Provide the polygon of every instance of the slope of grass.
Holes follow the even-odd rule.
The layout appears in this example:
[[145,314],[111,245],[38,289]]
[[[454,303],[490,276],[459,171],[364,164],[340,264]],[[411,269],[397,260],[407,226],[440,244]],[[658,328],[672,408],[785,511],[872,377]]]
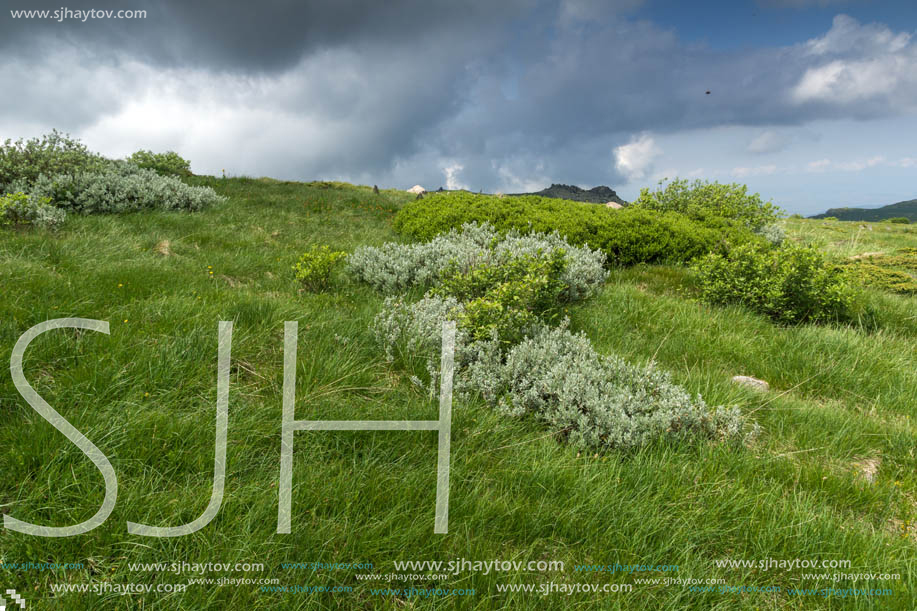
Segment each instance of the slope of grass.
[[[690,274],[679,267],[642,267],[615,271],[601,295],[570,311],[574,327],[587,333],[598,349],[644,363],[653,360],[712,404],[740,405],[764,430],[751,447],[657,445],[631,454],[582,455],[563,446],[534,423],[507,419],[475,403],[454,405],[449,534],[433,535],[437,441],[432,432],[297,432],[295,440],[292,534],[276,534],[282,397],[283,321],[298,320],[297,419],[434,419],[438,405],[383,360],[366,329],[383,300],[372,291],[341,276],[327,293],[300,292],[289,268],[314,243],[342,250],[398,239],[390,219],[410,195],[331,183],[287,183],[269,180],[193,178],[229,197],[227,204],[196,214],[141,213],[119,216],[71,217],[58,235],[32,231],[0,232],[0,362],[8,363],[14,342],[27,328],[48,319],[73,316],[110,321],[111,335],[57,331],[38,337],[26,355],[25,373],[40,394],[109,457],[119,478],[118,503],[107,523],[82,536],[51,540],[0,529],[0,554],[4,563],[82,563],[82,569],[0,570],[3,588],[16,588],[34,609],[434,609],[701,609],[914,608],[915,422],[917,406],[917,325],[913,299],[874,294],[886,322],[873,330],[821,327],[780,328],[740,309],[714,309],[696,302]],[[20,398],[8,373],[0,376],[0,508],[20,520],[64,526],[93,516],[104,495],[102,479],[92,463]],[[126,521],[166,526],[190,522],[206,508],[212,487],[218,320],[234,320],[226,481],[223,505],[210,525],[186,537],[159,539],[128,535]],[[398,560],[563,561],[564,571],[459,570],[443,579],[385,580]],[[850,560],[843,573],[898,573],[900,580],[862,582],[802,578],[807,569],[721,568],[717,560]],[[347,592],[269,592],[259,584],[191,584],[179,593],[116,594],[114,584],[182,584],[200,578],[276,579],[279,586],[350,588]],[[263,563],[264,571],[181,573],[168,567],[143,571],[132,563]],[[793,595],[793,588],[892,588],[892,596]],[[551,584],[633,585],[632,592],[539,594]],[[679,565],[676,572],[582,572],[576,565]],[[473,588],[474,595],[379,594],[379,588]],[[769,592],[692,591],[665,578],[735,587],[780,588]],[[774,389],[762,396],[730,383],[736,373],[763,377]],[[818,221],[791,221],[791,234],[805,240],[831,234]],[[283,568],[283,563],[373,563],[372,570]],[[53,593],[53,584],[96,584],[102,593]],[[534,585],[536,592],[499,593],[505,584]],[[900,225],[882,244],[906,247]],[[371,582],[356,577],[369,572],[384,576]],[[862,474],[876,465],[873,484]]]

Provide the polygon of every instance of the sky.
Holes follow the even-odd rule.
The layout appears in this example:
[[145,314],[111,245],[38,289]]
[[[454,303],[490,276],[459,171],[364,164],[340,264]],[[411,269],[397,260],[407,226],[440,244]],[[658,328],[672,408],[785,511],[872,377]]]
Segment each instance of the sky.
[[[0,140],[34,137],[56,128],[78,137],[92,149],[117,158],[139,149],[174,150],[191,161],[194,173],[263,176],[294,180],[339,180],[388,188],[463,188],[504,193],[535,191],[556,183],[609,186],[628,202],[668,178],[742,183],[791,213],[814,214],[838,206],[879,206],[917,197],[917,2],[870,0],[733,0],[706,2],[671,0],[416,0],[264,1],[257,3],[198,0],[49,2],[0,0]],[[145,16],[119,19],[80,11],[146,11]],[[20,10],[51,10],[48,18],[13,16]]]

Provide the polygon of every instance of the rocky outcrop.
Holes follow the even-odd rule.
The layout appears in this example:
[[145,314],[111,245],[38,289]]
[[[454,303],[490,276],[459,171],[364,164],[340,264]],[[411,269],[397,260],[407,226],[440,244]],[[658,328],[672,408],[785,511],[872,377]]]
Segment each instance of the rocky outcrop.
[[591,203],[604,204],[607,202],[613,202],[623,206],[627,203],[617,195],[615,191],[606,186],[599,186],[586,190],[573,185],[557,184],[552,184],[550,187],[539,192],[515,194],[513,195],[536,195],[544,197],[556,198]]

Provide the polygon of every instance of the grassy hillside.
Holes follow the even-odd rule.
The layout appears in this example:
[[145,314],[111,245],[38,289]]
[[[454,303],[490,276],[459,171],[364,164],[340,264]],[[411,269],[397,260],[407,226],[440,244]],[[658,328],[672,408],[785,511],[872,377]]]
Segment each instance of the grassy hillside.
[[886,219],[902,217],[907,218],[912,222],[917,222],[917,198],[892,204],[878,208],[852,208],[848,207],[838,208],[832,208],[821,214],[810,217],[814,219],[820,219],[828,217],[833,217],[843,221],[865,221],[878,222]]
[[[763,428],[749,447],[657,445],[628,453],[587,454],[570,449],[534,422],[509,419],[476,402],[454,405],[449,534],[433,535],[437,441],[433,432],[299,432],[295,435],[292,534],[276,534],[285,321],[299,321],[296,419],[435,419],[438,405],[400,370],[387,364],[367,329],[383,300],[375,291],[341,275],[323,294],[301,291],[290,268],[315,243],[346,251],[399,239],[390,220],[411,194],[339,184],[196,177],[187,181],[212,187],[229,201],[198,213],[142,212],[112,216],[71,216],[57,234],[32,229],[0,231],[0,362],[8,363],[15,340],[32,325],[54,318],[81,317],[109,321],[110,335],[56,331],[38,337],[25,356],[25,374],[39,393],[109,458],[119,479],[117,506],[105,524],[82,536],[49,540],[0,529],[1,582],[25,595],[31,609],[504,609],[710,609],[915,608],[917,521],[917,309],[913,298],[870,291],[878,319],[869,327],[780,327],[742,309],[702,305],[690,272],[680,267],[642,265],[613,271],[601,295],[569,310],[573,328],[584,331],[599,350],[641,365],[653,361],[712,405],[737,405]],[[9,374],[0,375],[0,506],[5,514],[44,525],[68,525],[91,517],[103,501],[104,483],[94,465],[21,399]],[[126,521],[165,526],[191,522],[205,510],[212,488],[218,323],[233,320],[226,486],[222,506],[211,524],[191,535],[168,539],[128,535]],[[786,222],[791,239],[818,243],[840,256],[917,247],[917,231],[905,225],[855,225],[793,219]],[[394,561],[562,561],[564,570],[398,570]],[[262,564],[263,570],[191,572],[168,564],[186,563]],[[114,585],[186,585],[185,591],[118,594]],[[589,571],[577,566],[674,565],[677,571]],[[761,395],[730,382],[739,374],[764,378],[773,390]],[[851,562],[841,569],[785,568],[796,559]],[[632,588],[632,592],[558,592],[575,584]],[[373,568],[294,568],[287,563],[371,563]],[[26,563],[78,563],[81,568],[37,570],[11,567]],[[102,593],[54,592],[63,584],[92,584]],[[896,573],[899,579],[854,581],[849,574]],[[255,580],[244,584],[188,583],[198,578]],[[889,588],[890,595],[853,595],[850,588]],[[437,595],[428,588],[474,590],[474,594]],[[502,592],[507,585],[535,586],[534,592]],[[167,563],[145,571],[137,563]]]

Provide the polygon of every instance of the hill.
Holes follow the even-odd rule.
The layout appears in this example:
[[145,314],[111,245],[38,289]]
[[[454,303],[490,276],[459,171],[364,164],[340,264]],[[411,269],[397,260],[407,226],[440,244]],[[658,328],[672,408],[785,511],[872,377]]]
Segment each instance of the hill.
[[912,199],[874,209],[845,207],[839,208],[832,208],[821,214],[809,218],[818,219],[829,217],[835,217],[839,220],[852,221],[865,221],[876,222],[897,217],[905,217],[917,223],[917,199]]
[[603,204],[610,201],[624,205],[628,204],[617,195],[615,191],[606,186],[598,186],[588,190],[573,185],[557,184],[552,184],[550,187],[534,193],[510,194],[513,195],[536,195],[545,197],[563,199],[591,203],[599,203]]
[[[291,533],[277,534],[286,321],[299,321],[295,390],[297,420],[431,420],[440,407],[416,381],[429,374],[407,354],[391,365],[370,329],[387,297],[339,270],[327,291],[304,291],[291,270],[302,254],[318,244],[352,253],[361,246],[402,240],[391,220],[414,197],[406,192],[336,183],[194,176],[181,179],[189,185],[210,187],[227,200],[194,213],[148,210],[122,214],[71,215],[56,232],[17,228],[0,229],[0,361],[5,367],[22,332],[51,318],[80,317],[109,322],[111,333],[52,331],[36,339],[26,354],[24,374],[40,395],[109,459],[119,482],[115,512],[104,524],[81,536],[46,538],[3,530],[3,587],[29,593],[28,609],[277,609],[568,609],[705,609],[916,608],[917,575],[913,569],[917,462],[911,450],[917,430],[917,332],[912,297],[868,293],[882,322],[881,333],[858,327],[779,326],[745,309],[706,306],[688,267],[650,264],[614,269],[599,294],[564,311],[572,330],[584,333],[598,352],[642,366],[651,361],[687,391],[712,405],[736,406],[764,431],[751,445],[660,443],[635,452],[580,453],[529,415],[511,418],[475,397],[455,400],[452,423],[449,534],[433,534],[438,440],[435,431],[295,431]],[[94,464],[29,406],[6,373],[0,379],[0,502],[4,514],[39,525],[68,525],[92,516],[101,504],[105,486]],[[212,496],[220,320],[234,322],[230,359],[225,492],[214,520],[189,537],[144,537],[127,533],[125,521],[164,526],[184,525],[204,513]],[[789,240],[828,245],[839,257],[917,247],[913,226],[886,224],[861,233],[853,224],[787,219]],[[864,587],[848,578],[810,577],[795,591],[802,568],[773,571],[722,564],[724,559],[754,562],[766,558],[850,561],[837,575],[869,570],[901,576],[881,583],[889,595],[840,599],[805,592]],[[208,570],[203,579],[227,579],[225,586],[192,582],[183,590],[157,595],[156,587],[200,577],[192,569],[145,571],[132,564],[209,563],[240,568]],[[59,585],[151,587],[153,592],[124,596],[51,590]],[[749,594],[724,593],[709,586],[664,585],[667,578],[745,585]],[[731,382],[737,373],[762,378],[774,389],[763,395]],[[81,563],[81,569],[16,570],[9,565],[41,563]],[[395,561],[443,561],[442,569],[395,568]]]

